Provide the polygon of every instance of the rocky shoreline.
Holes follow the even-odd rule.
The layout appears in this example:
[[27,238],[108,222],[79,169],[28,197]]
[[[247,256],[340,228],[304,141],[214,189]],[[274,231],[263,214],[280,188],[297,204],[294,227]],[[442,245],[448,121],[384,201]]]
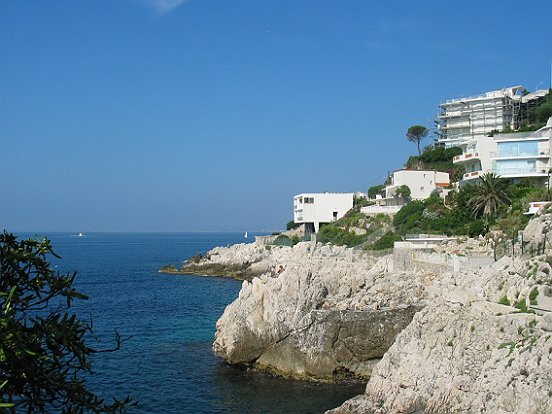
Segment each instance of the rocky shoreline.
[[[467,261],[459,268],[428,265],[413,261],[406,266],[394,266],[394,256],[377,256],[343,247],[302,242],[293,247],[276,247],[269,249],[251,243],[214,249],[188,269],[203,273],[203,269],[239,268],[246,274],[261,275],[243,283],[238,298],[228,306],[218,321],[213,350],[230,364],[252,367],[287,377],[325,381],[355,378],[368,381],[365,394],[348,401],[330,412],[335,414],[356,413],[551,413],[552,406],[552,250],[538,256],[505,257],[487,266],[473,266]],[[525,230],[524,239],[527,243],[541,243],[552,224],[552,214],[546,214],[532,220]],[[489,241],[471,239],[446,248],[461,252],[479,244],[484,251]],[[431,259],[438,254],[451,255],[436,248]]]
[[174,266],[167,266],[159,270],[160,273],[175,275],[194,275],[205,276],[226,277],[241,281],[250,281],[254,278],[262,275],[262,273],[250,271],[248,267],[243,265],[205,264],[204,265],[193,263],[187,263],[179,269]]

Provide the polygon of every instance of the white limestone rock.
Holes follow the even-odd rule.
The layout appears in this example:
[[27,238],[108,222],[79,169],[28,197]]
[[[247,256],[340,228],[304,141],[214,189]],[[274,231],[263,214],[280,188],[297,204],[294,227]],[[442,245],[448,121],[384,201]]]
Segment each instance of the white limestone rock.
[[340,407],[328,412],[334,414],[357,413],[377,414],[390,413],[519,413],[542,414],[552,412],[552,313],[539,314],[521,313],[515,307],[497,304],[499,299],[507,295],[511,302],[524,302],[531,307],[530,292],[536,289],[539,293],[535,300],[537,312],[550,297],[551,280],[546,272],[540,273],[534,269],[546,269],[548,265],[542,257],[527,260],[504,258],[490,267],[445,273],[427,288],[428,305],[414,316],[411,324],[397,336],[396,341],[373,370],[365,394],[348,401]]
[[274,266],[284,268],[280,273],[268,273],[243,284],[238,299],[228,306],[218,322],[213,348],[216,354],[233,364],[251,364],[283,375],[320,379],[331,379],[344,374],[368,377],[373,366],[391,345],[399,332],[407,326],[415,312],[421,308],[424,292],[424,281],[420,274],[389,272],[389,256],[379,259],[361,255],[348,248],[301,243],[292,249],[277,249],[267,261]]

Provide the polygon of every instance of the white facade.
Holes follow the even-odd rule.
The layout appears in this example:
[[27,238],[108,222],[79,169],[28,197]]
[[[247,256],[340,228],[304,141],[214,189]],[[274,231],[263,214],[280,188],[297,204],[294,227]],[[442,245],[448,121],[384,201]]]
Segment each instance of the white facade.
[[471,180],[478,179],[481,174],[492,170],[492,165],[491,154],[496,152],[498,147],[494,138],[486,135],[482,135],[464,142],[460,145],[463,154],[453,157],[453,164],[463,165],[465,169],[465,172],[462,178],[462,183],[466,183]]
[[536,179],[541,185],[545,185],[550,176],[552,139],[552,118],[550,118],[545,127],[533,132],[497,134],[493,137],[481,137],[468,141],[461,145],[463,151],[462,155],[455,157],[453,163],[465,165],[466,171],[462,179],[463,183],[475,179],[488,172],[492,172],[505,178],[515,181],[526,178]]
[[440,137],[438,142],[448,147],[458,145],[467,140],[496,131],[504,131],[508,129],[516,129],[524,119],[528,108],[535,102],[540,101],[549,93],[546,89],[528,94],[522,86],[516,86],[488,92],[475,96],[453,99],[440,104],[441,111],[438,115],[438,129]]
[[431,170],[412,170],[404,169],[393,172],[391,179],[391,183],[385,187],[385,199],[391,199],[395,197],[397,189],[401,186],[405,185],[409,187],[411,193],[410,197],[414,200],[423,200],[428,198],[436,189],[440,189],[448,187],[450,183],[448,173]]
[[337,220],[345,215],[345,213],[353,207],[353,199],[354,193],[303,193],[295,196],[293,201],[294,207],[294,223],[305,223],[307,228],[311,224],[313,232],[318,232],[321,223],[329,223]]

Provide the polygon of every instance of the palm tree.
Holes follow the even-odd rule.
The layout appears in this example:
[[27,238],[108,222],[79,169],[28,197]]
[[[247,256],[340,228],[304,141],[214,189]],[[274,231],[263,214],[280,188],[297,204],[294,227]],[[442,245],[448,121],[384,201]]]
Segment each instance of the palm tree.
[[506,190],[509,183],[493,172],[489,172],[480,177],[480,182],[472,198],[468,201],[468,205],[472,208],[474,217],[483,216],[489,219],[495,216],[502,204],[510,204],[511,202]]

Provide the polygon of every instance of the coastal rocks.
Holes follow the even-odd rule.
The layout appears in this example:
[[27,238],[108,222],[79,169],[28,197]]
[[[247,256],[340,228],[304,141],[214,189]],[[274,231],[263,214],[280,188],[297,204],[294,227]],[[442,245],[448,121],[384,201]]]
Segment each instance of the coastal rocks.
[[475,302],[465,305],[442,300],[431,304],[415,315],[413,321],[397,338],[394,344],[373,371],[365,395],[349,400],[340,407],[328,412],[334,414],[359,413],[373,414],[394,413],[525,413],[542,414],[552,412],[552,371],[550,317],[516,312],[509,307],[484,301]]
[[389,272],[389,257],[377,258],[340,247],[300,243],[293,248],[281,249],[262,262],[273,268],[283,268],[281,272],[271,272],[243,284],[238,299],[228,306],[219,321],[213,346],[214,352],[232,364],[246,364],[287,376],[325,380],[330,380],[349,375],[368,377],[372,368],[392,344],[397,334],[409,324],[414,314],[423,307],[425,275],[402,272]]
[[[523,242],[528,244],[530,248],[532,245],[533,247],[537,246],[542,243],[547,242],[549,248],[551,243],[550,238],[552,235],[548,233],[552,228],[552,214],[548,213],[543,214],[539,213],[534,218],[530,220],[526,227],[523,231]],[[548,208],[546,211],[550,210]]]
[[[536,414],[552,412],[552,313],[546,312],[550,297],[550,265],[540,257],[525,259],[504,258],[489,267],[444,273],[427,288],[427,306],[415,315],[411,324],[398,335],[395,342],[374,369],[364,395],[348,401],[329,413],[336,414],[361,413],[372,414],[395,413],[532,413]],[[513,306],[502,305],[499,301]]]
[[[269,271],[273,261],[271,251],[264,246],[252,243],[248,244],[238,244],[226,247],[217,247],[208,252],[205,256],[199,255],[191,258],[185,262],[183,266],[179,269],[172,265],[164,267],[160,272],[171,274],[193,274],[231,277],[240,280],[251,280],[255,277]],[[275,247],[275,251],[283,247]]]

